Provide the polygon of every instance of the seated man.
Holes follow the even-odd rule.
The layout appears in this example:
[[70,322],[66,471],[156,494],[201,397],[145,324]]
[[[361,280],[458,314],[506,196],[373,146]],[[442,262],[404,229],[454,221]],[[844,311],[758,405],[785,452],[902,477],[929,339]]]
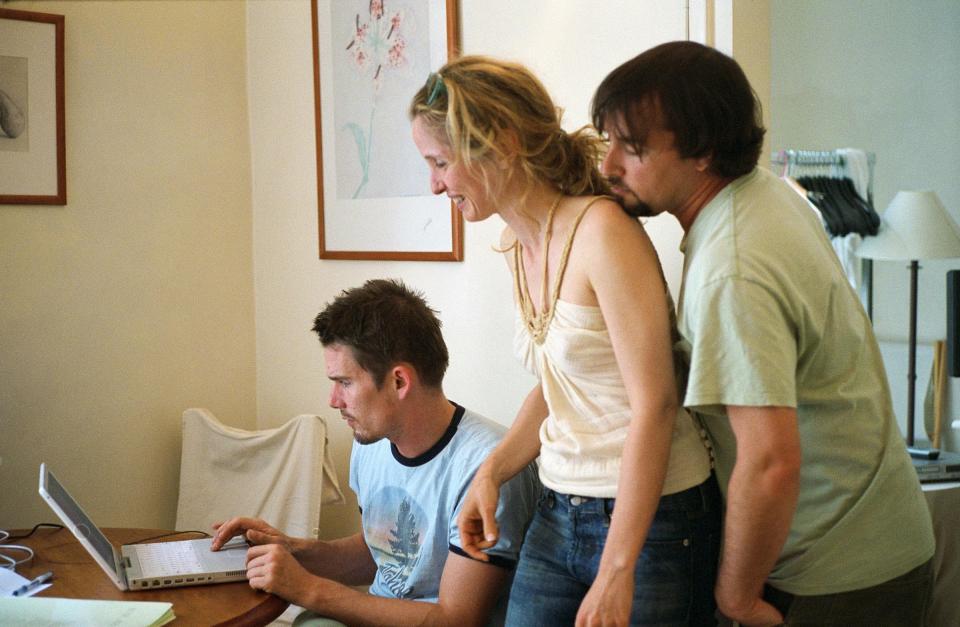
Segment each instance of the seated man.
[[[327,375],[333,384],[329,400],[355,434],[350,467],[350,485],[359,499],[363,532],[330,542],[289,537],[260,520],[238,517],[217,525],[212,547],[216,551],[230,538],[244,532],[250,544],[246,575],[252,587],[270,592],[319,614],[352,625],[475,625],[488,623],[495,608],[501,611],[525,530],[535,507],[539,486],[534,469],[530,466],[502,489],[496,518],[500,523],[500,541],[488,551],[489,563],[472,559],[461,550],[456,522],[462,499],[477,468],[501,438],[506,429],[447,400],[441,386],[449,358],[437,318],[421,296],[395,281],[375,280],[342,293],[316,317],[314,328],[324,348]],[[370,585],[369,595],[348,586]]]

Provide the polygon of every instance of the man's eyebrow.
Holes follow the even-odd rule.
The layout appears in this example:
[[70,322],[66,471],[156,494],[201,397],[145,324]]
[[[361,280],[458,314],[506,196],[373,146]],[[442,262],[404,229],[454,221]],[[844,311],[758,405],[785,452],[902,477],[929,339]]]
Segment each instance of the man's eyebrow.
[[636,147],[645,144],[645,138],[638,138],[628,133],[624,133],[616,131],[609,135],[621,143]]

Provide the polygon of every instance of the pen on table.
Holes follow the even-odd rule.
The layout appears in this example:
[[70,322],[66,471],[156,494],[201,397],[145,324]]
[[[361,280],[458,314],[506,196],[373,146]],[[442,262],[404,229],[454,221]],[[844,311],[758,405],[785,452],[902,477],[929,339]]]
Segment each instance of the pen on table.
[[20,596],[50,581],[53,577],[53,572],[46,572],[36,577],[13,592],[13,596]]

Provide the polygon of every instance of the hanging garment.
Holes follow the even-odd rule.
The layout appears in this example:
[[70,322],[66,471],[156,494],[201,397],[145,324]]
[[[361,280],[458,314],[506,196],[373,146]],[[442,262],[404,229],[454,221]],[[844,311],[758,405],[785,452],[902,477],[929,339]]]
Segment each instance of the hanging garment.
[[176,528],[180,530],[196,530],[210,532],[212,523],[236,516],[259,517],[290,536],[314,538],[318,536],[321,505],[344,502],[327,441],[325,419],[315,415],[299,415],[278,428],[252,431],[225,426],[206,409],[195,408],[184,411],[180,483]]

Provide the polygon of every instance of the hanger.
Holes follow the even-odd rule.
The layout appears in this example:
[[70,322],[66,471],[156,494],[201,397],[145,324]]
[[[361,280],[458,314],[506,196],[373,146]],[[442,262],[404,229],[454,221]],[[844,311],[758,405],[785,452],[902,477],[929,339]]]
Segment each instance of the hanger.
[[816,175],[798,177],[797,182],[812,193],[807,196],[821,210],[828,231],[832,237],[844,236],[850,233],[856,233],[862,236],[877,234],[880,222],[879,216],[870,204],[859,195],[855,189],[852,180],[844,176]]

